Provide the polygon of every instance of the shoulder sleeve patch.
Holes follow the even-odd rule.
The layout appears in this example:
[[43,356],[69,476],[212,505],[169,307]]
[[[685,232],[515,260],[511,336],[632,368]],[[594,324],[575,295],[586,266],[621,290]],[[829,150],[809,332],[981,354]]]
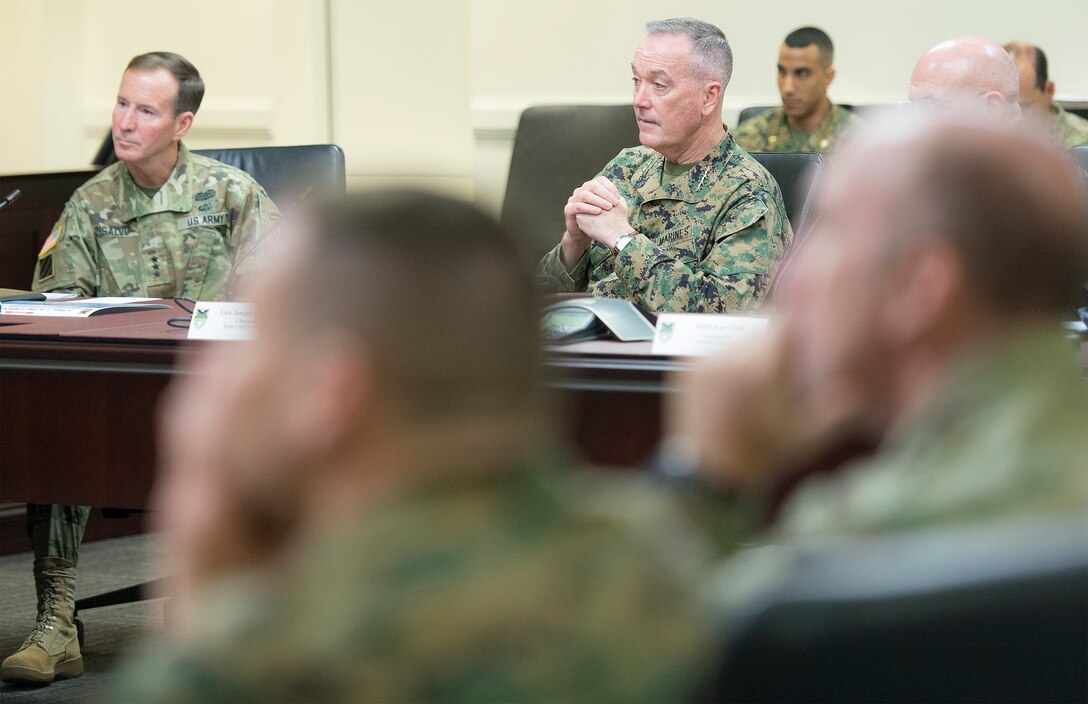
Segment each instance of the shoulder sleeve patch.
[[41,259],[50,253],[56,246],[62,233],[63,228],[62,224],[58,222],[49,236],[45,241],[37,257]]
[[48,254],[43,258],[39,258],[38,263],[38,282],[44,282],[52,278],[54,274],[53,261],[53,254]]

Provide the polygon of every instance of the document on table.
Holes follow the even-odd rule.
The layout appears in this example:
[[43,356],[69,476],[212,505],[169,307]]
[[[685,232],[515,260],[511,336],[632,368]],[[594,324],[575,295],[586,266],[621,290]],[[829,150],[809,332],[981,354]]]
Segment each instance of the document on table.
[[168,304],[156,302],[164,300],[156,298],[117,297],[102,297],[77,300],[49,300],[42,302],[14,302],[2,304],[0,312],[4,315],[59,317],[89,317],[94,315],[109,314],[145,310],[170,308]]

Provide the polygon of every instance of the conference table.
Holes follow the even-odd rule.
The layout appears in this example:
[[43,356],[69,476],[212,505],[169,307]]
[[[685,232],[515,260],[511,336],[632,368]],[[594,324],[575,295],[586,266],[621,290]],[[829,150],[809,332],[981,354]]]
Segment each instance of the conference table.
[[[185,356],[204,343],[187,339],[187,330],[166,325],[167,319],[185,314],[170,301],[170,308],[72,318],[0,315],[0,501],[79,504],[121,508],[144,508],[154,477],[156,446],[155,419],[157,402],[170,380],[183,372]],[[623,343],[604,340],[544,348],[545,385],[556,391],[562,434],[591,463],[620,467],[636,466],[648,458],[659,443],[663,395],[671,389],[670,373],[684,369],[688,363],[650,355],[650,343]]]

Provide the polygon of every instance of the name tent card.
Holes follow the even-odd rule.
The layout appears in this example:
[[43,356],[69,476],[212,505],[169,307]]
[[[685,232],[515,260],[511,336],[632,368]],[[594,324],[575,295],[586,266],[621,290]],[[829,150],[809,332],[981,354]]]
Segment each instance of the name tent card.
[[246,340],[254,338],[254,324],[252,304],[237,302],[197,302],[193,308],[193,313],[188,332],[188,339],[211,340]]
[[768,318],[764,317],[685,313],[660,313],[657,318],[651,354],[663,356],[704,356],[716,353],[750,336],[761,333],[767,326]]

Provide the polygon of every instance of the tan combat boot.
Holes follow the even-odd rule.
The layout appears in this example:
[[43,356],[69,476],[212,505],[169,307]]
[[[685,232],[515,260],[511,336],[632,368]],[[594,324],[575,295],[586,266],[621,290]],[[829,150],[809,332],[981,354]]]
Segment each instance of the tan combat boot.
[[6,682],[30,682],[47,683],[56,678],[76,677],[82,674],[83,667],[74,620],[75,600],[74,596],[75,566],[63,558],[43,558],[34,561],[34,571],[38,600],[38,614],[34,628],[17,652],[5,659],[0,667],[0,679]]

